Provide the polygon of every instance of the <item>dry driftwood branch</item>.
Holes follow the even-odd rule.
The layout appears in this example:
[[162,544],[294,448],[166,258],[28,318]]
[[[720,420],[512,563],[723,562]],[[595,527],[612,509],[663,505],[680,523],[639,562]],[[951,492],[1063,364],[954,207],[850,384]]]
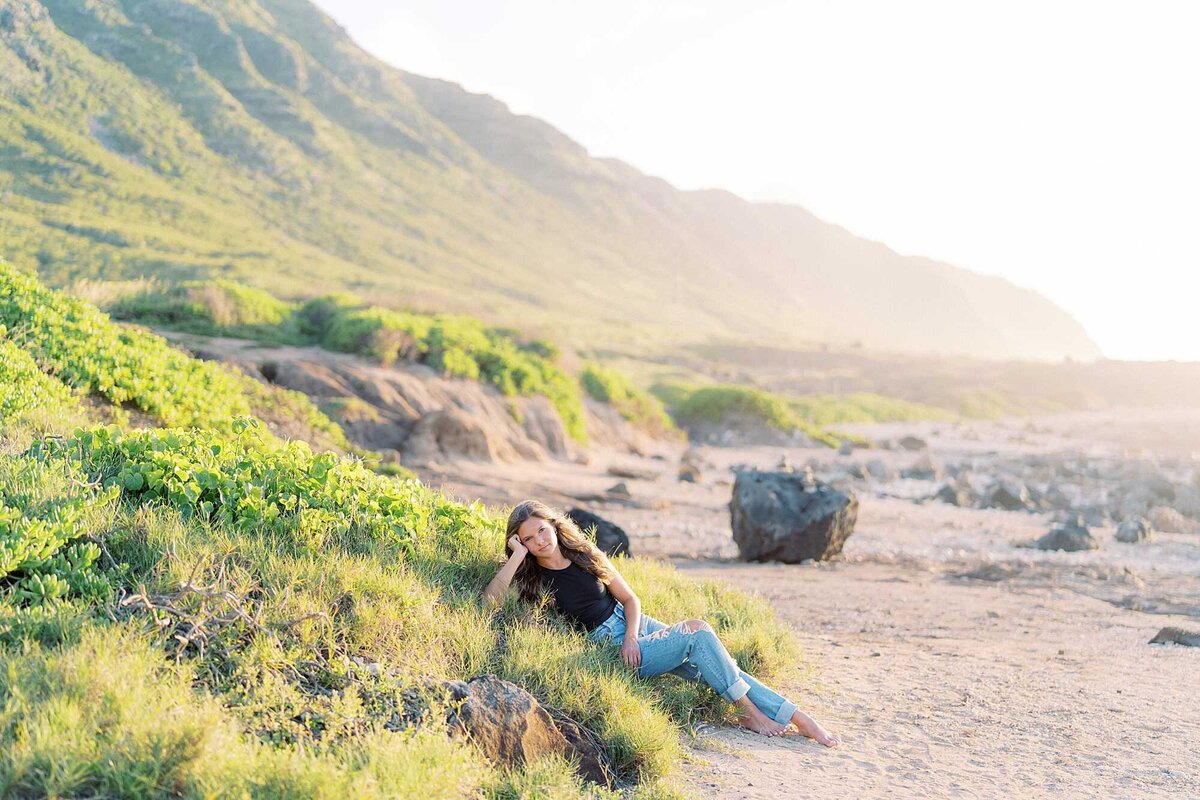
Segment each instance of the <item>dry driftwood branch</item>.
[[[117,606],[123,609],[142,610],[148,613],[155,627],[169,632],[169,638],[178,643],[175,658],[179,659],[193,645],[201,658],[223,629],[241,623],[251,630],[271,635],[314,619],[330,620],[326,612],[313,612],[296,618],[264,623],[265,603],[251,601],[229,588],[228,561],[235,554],[231,551],[222,555],[215,564],[216,574],[209,584],[197,584],[197,576],[207,560],[202,558],[192,565],[188,576],[175,591],[150,595],[144,585],[139,585],[136,592],[122,596]],[[166,552],[169,560],[183,563],[171,546]],[[290,588],[281,599],[281,605],[290,595]]]

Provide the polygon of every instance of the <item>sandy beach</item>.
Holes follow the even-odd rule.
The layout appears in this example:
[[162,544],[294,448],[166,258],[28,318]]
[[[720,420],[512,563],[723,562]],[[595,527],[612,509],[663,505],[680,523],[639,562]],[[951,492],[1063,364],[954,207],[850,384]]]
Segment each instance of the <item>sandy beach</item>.
[[[801,686],[777,686],[845,741],[830,751],[798,736],[770,740],[730,727],[705,727],[692,745],[683,780],[697,796],[713,798],[886,797],[1200,797],[1200,649],[1147,643],[1165,625],[1200,630],[1200,534],[1158,532],[1150,543],[1115,542],[1111,523],[1091,527],[1100,549],[1071,553],[1027,548],[1052,525],[1052,514],[959,507],[920,500],[930,487],[900,478],[857,486],[860,516],[841,557],[831,562],[794,565],[743,563],[730,536],[728,506],[735,464],[772,468],[784,457],[794,465],[812,464],[817,475],[837,473],[840,463],[868,457],[903,465],[915,455],[897,450],[861,450],[852,455],[806,448],[703,448],[709,466],[698,484],[675,480],[680,447],[639,458],[614,453],[582,463],[460,464],[429,470],[423,477],[465,498],[501,505],[528,496],[589,508],[626,529],[636,556],[666,559],[691,576],[722,580],[767,597],[801,644],[810,678]],[[1109,417],[1103,426],[1079,415],[978,424],[912,423],[856,429],[878,439],[913,433],[929,441],[928,453],[939,458],[974,458],[976,465],[1032,454],[1060,453],[1070,457],[1166,457],[1166,450],[1130,449],[1131,442],[1153,442],[1143,415]],[[1159,436],[1176,466],[1190,457],[1190,443],[1178,436]],[[655,479],[619,479],[606,471],[613,463],[661,472]],[[622,480],[630,497],[614,499],[604,491]]]

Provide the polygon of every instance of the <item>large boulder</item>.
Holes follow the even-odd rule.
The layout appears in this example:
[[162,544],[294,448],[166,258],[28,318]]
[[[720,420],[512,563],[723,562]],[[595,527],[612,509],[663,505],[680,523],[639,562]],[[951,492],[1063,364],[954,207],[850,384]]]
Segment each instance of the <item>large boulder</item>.
[[943,471],[941,464],[930,454],[925,452],[910,466],[901,471],[901,477],[910,479],[935,481],[942,477]]
[[958,481],[944,483],[934,494],[931,499],[959,507],[972,507],[974,500],[970,486]]
[[1139,518],[1122,521],[1116,530],[1115,537],[1117,541],[1125,543],[1135,543],[1151,540],[1152,536],[1150,527],[1144,519]]
[[419,419],[402,449],[403,461],[408,464],[419,464],[445,460],[468,460],[489,462],[517,460],[517,454],[505,439],[497,434],[482,420],[456,408],[448,408],[427,414]]
[[576,723],[561,716],[556,719],[528,692],[515,684],[490,675],[475,678],[470,681],[449,681],[420,690],[407,690],[404,694],[404,711],[398,714],[389,727],[400,729],[421,722],[429,706],[428,697],[441,695],[447,700],[445,720],[452,734],[468,738],[489,760],[498,765],[512,767],[534,762],[550,755],[557,755],[574,761],[581,777],[594,783],[611,787],[611,781],[602,752]]
[[1196,647],[1200,647],[1200,632],[1187,630],[1176,627],[1164,627],[1148,642],[1151,644],[1176,644],[1184,646]]
[[1010,481],[998,481],[987,490],[980,504],[980,508],[1012,510],[1034,510],[1035,506],[1027,488],[1024,484]]
[[866,470],[870,477],[880,481],[893,481],[897,479],[899,475],[895,468],[881,459],[872,459],[867,462],[865,466]]
[[618,526],[588,511],[578,508],[571,508],[566,515],[585,533],[594,527],[597,546],[608,555],[630,555],[629,538],[626,532]]
[[1071,521],[1054,525],[1049,532],[1037,540],[1034,545],[1037,549],[1047,550],[1077,551],[1099,549],[1099,544],[1079,517]]
[[1155,530],[1167,533],[1195,533],[1200,532],[1200,524],[1183,516],[1179,511],[1167,506],[1158,506],[1148,511],[1147,518]]
[[732,533],[742,559],[752,561],[776,560],[795,563],[808,559],[825,560],[839,554],[857,522],[858,498],[850,491],[839,491],[825,483],[806,481],[804,473],[745,471],[736,475],[731,504]]

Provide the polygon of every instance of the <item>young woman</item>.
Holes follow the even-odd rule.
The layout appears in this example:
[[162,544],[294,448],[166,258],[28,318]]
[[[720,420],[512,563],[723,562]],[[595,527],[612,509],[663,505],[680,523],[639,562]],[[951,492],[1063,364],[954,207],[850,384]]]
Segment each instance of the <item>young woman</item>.
[[703,681],[739,708],[739,723],[754,731],[771,737],[787,732],[792,724],[802,734],[832,748],[841,742],[791,703],[740,669],[707,623],[695,618],[668,626],[642,613],[639,599],[605,555],[566,516],[537,501],[526,501],[514,507],[507,524],[507,561],[484,590],[484,598],[491,603],[499,603],[514,580],[522,597],[535,602],[545,588],[551,592],[558,610],[588,632],[588,638],[600,643],[619,643],[622,661],[644,678],[670,672],[690,680]]

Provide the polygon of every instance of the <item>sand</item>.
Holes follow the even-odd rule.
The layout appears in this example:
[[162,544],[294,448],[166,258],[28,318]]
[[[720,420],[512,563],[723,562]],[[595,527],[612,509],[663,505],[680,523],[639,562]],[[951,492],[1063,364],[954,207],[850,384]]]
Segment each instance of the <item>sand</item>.
[[[960,508],[905,499],[921,492],[901,481],[861,489],[859,522],[840,560],[820,565],[747,564],[737,561],[727,516],[733,463],[773,466],[783,454],[796,464],[844,459],[830,451],[766,448],[706,448],[712,465],[699,485],[675,481],[677,450],[665,449],[665,460],[596,453],[588,465],[555,463],[506,465],[457,464],[425,471],[425,479],[463,497],[500,505],[528,497],[586,506],[626,528],[637,556],[666,559],[692,576],[721,579],[767,598],[804,650],[805,683],[776,686],[845,740],[841,749],[827,749],[799,736],[769,739],[729,726],[705,727],[691,745],[681,780],[696,796],[709,798],[892,797],[1200,797],[1200,648],[1147,644],[1164,625],[1200,630],[1200,534],[1158,534],[1152,544],[1117,544],[1109,527],[1092,529],[1102,548],[1082,553],[1041,552],[1019,546],[1047,531],[1049,515]],[[927,438],[937,455],[1042,452],[1074,447],[1080,452],[1127,452],[1147,424],[1135,413],[1127,425],[1078,415],[970,426],[925,423],[861,428],[878,437],[914,432]],[[577,500],[598,495],[618,481],[604,472],[610,463],[634,463],[663,472],[657,480],[626,480],[632,501]],[[900,462],[912,454],[871,451],[870,456]],[[1180,441],[1162,436],[1178,452]]]

